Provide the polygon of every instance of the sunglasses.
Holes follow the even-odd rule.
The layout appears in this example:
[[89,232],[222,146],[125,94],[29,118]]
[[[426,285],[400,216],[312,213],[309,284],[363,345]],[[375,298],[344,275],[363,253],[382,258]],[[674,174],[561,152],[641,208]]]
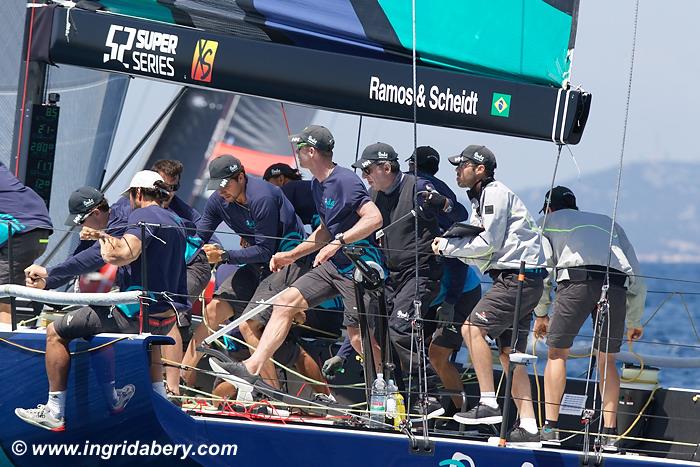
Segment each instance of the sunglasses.
[[374,162],[366,167],[362,168],[361,170],[365,175],[369,175],[371,172],[372,167],[382,165],[386,163],[384,161],[380,161],[378,162]]
[[166,183],[165,187],[167,190],[171,192],[175,192],[179,190],[180,186],[180,182],[178,182],[178,183],[170,185],[167,185]]

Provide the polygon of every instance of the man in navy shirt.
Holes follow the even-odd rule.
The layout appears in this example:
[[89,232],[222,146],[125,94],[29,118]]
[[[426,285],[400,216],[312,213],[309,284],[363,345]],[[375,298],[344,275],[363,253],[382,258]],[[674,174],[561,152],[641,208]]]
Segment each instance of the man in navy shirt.
[[[160,206],[169,195],[162,178],[153,171],[140,171],[134,177],[127,192],[133,210],[127,221],[128,227],[122,237],[114,237],[100,230],[84,227],[81,232],[81,240],[99,240],[102,256],[105,262],[122,267],[129,266],[120,277],[120,289],[125,290],[146,288],[152,300],[144,301],[142,305],[119,305],[111,308],[101,307],[85,307],[65,315],[47,327],[46,362],[49,384],[49,397],[46,405],[39,404],[36,409],[15,409],[16,415],[25,422],[53,431],[63,431],[65,427],[64,413],[68,375],[70,367],[70,355],[68,345],[72,339],[91,336],[101,332],[114,332],[131,333],[138,332],[140,327],[140,306],[148,306],[150,331],[154,334],[167,334],[176,322],[175,310],[187,307],[186,265],[182,253],[185,248],[184,226],[179,218]],[[152,352],[151,373],[154,390],[165,397],[162,379],[162,366],[159,352]],[[118,411],[133,394],[134,389],[133,385],[123,394],[114,394],[112,409]],[[147,278],[142,278],[142,260],[147,262]],[[146,223],[145,236],[140,227]]]
[[301,175],[298,169],[294,169],[288,165],[283,163],[277,163],[268,167],[264,173],[263,179],[281,188],[285,195],[291,202],[297,214],[305,225],[310,225],[312,230],[316,229],[320,223],[320,219],[313,201],[311,186],[311,180],[302,180]]
[[[35,259],[43,254],[46,248],[46,240],[52,232],[53,226],[45,203],[42,198],[32,190],[21,183],[8,169],[4,164],[0,163],[0,284],[7,284],[12,282],[16,284],[24,284],[24,277],[23,270],[30,265]],[[0,330],[11,330],[11,311],[9,298],[0,298]],[[8,238],[12,234],[12,248],[13,264],[9,262]]]
[[[210,263],[244,264],[235,273],[225,280],[215,293],[215,297],[206,308],[207,326],[214,330],[228,318],[243,311],[253,296],[260,282],[269,275],[268,263],[276,252],[291,250],[301,242],[305,235],[304,227],[291,204],[278,187],[257,178],[248,177],[241,162],[233,156],[223,155],[213,160],[209,165],[210,178],[208,189],[216,189],[207,202],[203,216],[198,225],[198,236],[205,242],[209,241],[215,229],[223,222],[242,238],[245,248],[226,251],[217,245],[205,245],[204,248]],[[200,325],[195,331],[182,363],[195,367],[201,356],[195,349],[208,334],[205,326]],[[192,370],[185,373],[185,379],[188,384],[193,384],[196,375]]]
[[[361,352],[354,286],[351,276],[355,267],[341,250],[343,245],[352,243],[364,246],[375,261],[381,261],[379,253],[367,239],[382,223],[381,215],[375,204],[371,200],[363,183],[351,170],[338,166],[332,160],[335,141],[329,130],[323,127],[312,125],[290,139],[296,146],[301,167],[308,168],[313,175],[312,188],[313,197],[322,224],[303,242],[290,251],[275,253],[270,262],[270,267],[274,272],[310,254],[318,251],[313,261],[313,269],[302,276],[286,289],[273,306],[272,314],[256,350],[248,360],[224,365],[231,375],[248,383],[257,381],[265,363],[283,343],[295,318],[306,309],[313,307],[339,294],[343,296],[345,307],[345,324],[355,349]],[[379,356],[379,349],[375,348],[374,355]]]

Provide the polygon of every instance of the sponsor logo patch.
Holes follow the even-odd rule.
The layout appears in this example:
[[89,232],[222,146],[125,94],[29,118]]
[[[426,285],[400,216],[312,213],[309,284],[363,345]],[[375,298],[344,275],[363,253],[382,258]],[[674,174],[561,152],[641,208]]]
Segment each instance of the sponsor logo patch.
[[170,77],[174,76],[174,59],[176,54],[178,42],[178,36],[176,35],[112,24],[105,41],[105,45],[110,51],[103,54],[103,62],[117,61],[126,69],[131,71],[154,75],[166,76]]
[[502,117],[509,117],[509,114],[511,102],[511,95],[507,94],[493,93],[491,111],[491,115]]
[[200,39],[195,46],[195,49],[193,55],[191,71],[191,77],[197,81],[206,82],[211,82],[214,64],[215,59],[218,47],[218,42],[212,40]]
[[488,205],[484,207],[484,214],[494,214],[494,206],[492,205]]

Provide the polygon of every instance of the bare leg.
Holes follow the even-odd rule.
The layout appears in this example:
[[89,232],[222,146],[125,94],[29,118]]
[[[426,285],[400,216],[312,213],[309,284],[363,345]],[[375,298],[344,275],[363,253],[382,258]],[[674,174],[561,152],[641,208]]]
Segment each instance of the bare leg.
[[[167,335],[175,340],[175,344],[161,346],[161,353],[163,358],[174,362],[181,363],[183,359],[183,345],[180,331],[177,326],[173,326]],[[165,366],[166,383],[168,390],[176,395],[180,395],[179,386],[180,368],[170,365]]]
[[[324,378],[316,361],[302,348],[300,348],[300,354],[295,364],[296,367],[300,373],[316,381],[323,381]],[[312,384],[313,391],[329,395],[332,393],[326,384]]]
[[55,330],[53,322],[47,327],[46,338],[46,356],[45,360],[46,370],[49,382],[49,392],[65,391],[67,387],[67,382],[71,361],[68,345],[70,341],[60,337]]
[[[535,415],[533,407],[532,400],[530,381],[526,368],[521,365],[517,365],[514,370],[513,381],[511,394],[521,419],[526,418],[535,419]],[[504,371],[508,371],[509,365],[508,353],[512,350],[508,347],[503,347],[499,355]]]
[[226,382],[222,382],[215,387],[212,393],[215,396],[223,398],[234,399],[237,395],[237,390],[235,386],[230,383]]
[[[464,390],[459,373],[453,364],[448,360],[455,350],[431,343],[428,353],[430,362],[440,378],[441,381],[446,389],[454,391],[462,391]],[[460,396],[455,395],[451,397],[456,408],[461,408],[462,400]]]
[[6,324],[10,325],[11,323],[11,307],[9,303],[0,303],[0,324]]
[[560,349],[549,347],[548,360],[545,370],[544,378],[545,392],[545,412],[547,420],[558,421],[561,400],[565,389],[566,381],[566,365],[570,349]]
[[258,375],[261,372],[265,362],[269,360],[284,341],[291,327],[294,318],[298,313],[308,309],[308,304],[297,288],[290,287],[281,294],[278,300],[279,305],[274,305],[272,315],[266,326],[256,350],[249,359],[243,362],[250,373]]
[[490,392],[495,392],[495,386],[493,376],[493,367],[491,351],[488,344],[485,339],[487,331],[466,321],[466,325],[462,326],[462,334],[466,344],[469,349],[473,366],[477,377],[481,393]]
[[[252,354],[259,344],[264,328],[260,322],[250,320],[243,323],[238,327],[246,342],[254,348],[250,350],[251,354]],[[277,389],[281,388],[277,372],[271,360],[267,360],[263,365],[260,374],[264,381]]]
[[[352,347],[359,355],[364,356],[362,345],[362,341],[359,327],[348,327],[346,328]],[[381,349],[373,334],[370,334],[370,338],[373,350],[372,354],[375,366],[376,373],[383,373],[383,367],[381,359]]]
[[[233,309],[229,303],[223,300],[213,299],[207,306],[205,312],[206,321],[209,328],[216,330],[227,318],[233,315]],[[189,344],[182,361],[183,364],[192,367],[196,367],[201,359],[201,354],[195,350],[209,334],[207,327],[202,322],[195,330]],[[188,386],[192,386],[196,380],[196,374],[195,370],[184,370],[183,378]]]
[[[617,410],[620,390],[620,378],[615,364],[616,354],[607,354],[603,352],[598,352],[598,365],[600,377],[599,388],[603,400],[604,422],[604,427],[608,428],[612,428],[616,427]],[[605,393],[602,394],[604,377],[605,379]],[[607,362],[607,373],[606,370],[606,360]]]

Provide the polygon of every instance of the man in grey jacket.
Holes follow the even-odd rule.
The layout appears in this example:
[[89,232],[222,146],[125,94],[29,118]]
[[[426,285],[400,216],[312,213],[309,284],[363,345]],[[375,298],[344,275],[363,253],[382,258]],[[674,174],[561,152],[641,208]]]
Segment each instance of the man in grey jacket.
[[[489,336],[497,340],[500,352],[499,356],[504,369],[508,368],[518,282],[518,271],[521,260],[526,262],[517,338],[515,347],[520,353],[525,351],[532,312],[543,292],[543,278],[546,274],[538,234],[533,220],[522,201],[507,187],[494,179],[496,160],[494,155],[486,146],[470,145],[460,154],[449,158],[450,163],[456,166],[457,182],[460,187],[468,188],[472,206],[471,224],[485,229],[480,235],[460,238],[435,238],[432,250],[437,254],[456,257],[467,263],[477,266],[493,278],[493,286],[477,303],[462,329],[462,335],[469,349],[479,384],[481,396],[478,405],[465,413],[455,414],[454,420],[469,425],[500,423],[503,418],[496,398],[491,351],[485,337]],[[530,384],[526,369],[519,365],[514,372],[512,395],[518,409],[520,424],[506,436],[509,444],[530,447],[540,447],[540,440],[532,403]]]
[[[559,445],[557,425],[561,400],[566,382],[566,362],[575,337],[589,315],[595,320],[598,314],[597,306],[606,277],[606,270],[609,265],[608,313],[596,327],[594,346],[598,352],[598,361],[603,399],[604,437],[603,450],[616,451],[616,423],[620,384],[615,358],[621,346],[626,323],[628,342],[639,339],[643,332],[640,319],[644,310],[646,288],[634,250],[621,227],[615,223],[612,247],[610,252],[610,231],[614,222],[607,216],[578,210],[574,193],[569,188],[558,186],[552,190],[550,201],[547,205],[548,192],[541,212],[546,211],[547,217],[538,221],[539,226],[544,223],[542,244],[550,273],[540,303],[536,309],[535,336],[546,336],[549,350],[545,376],[546,421],[542,431],[542,439],[545,444]],[[547,317],[551,301],[551,285],[554,280],[557,284],[551,318]]]

